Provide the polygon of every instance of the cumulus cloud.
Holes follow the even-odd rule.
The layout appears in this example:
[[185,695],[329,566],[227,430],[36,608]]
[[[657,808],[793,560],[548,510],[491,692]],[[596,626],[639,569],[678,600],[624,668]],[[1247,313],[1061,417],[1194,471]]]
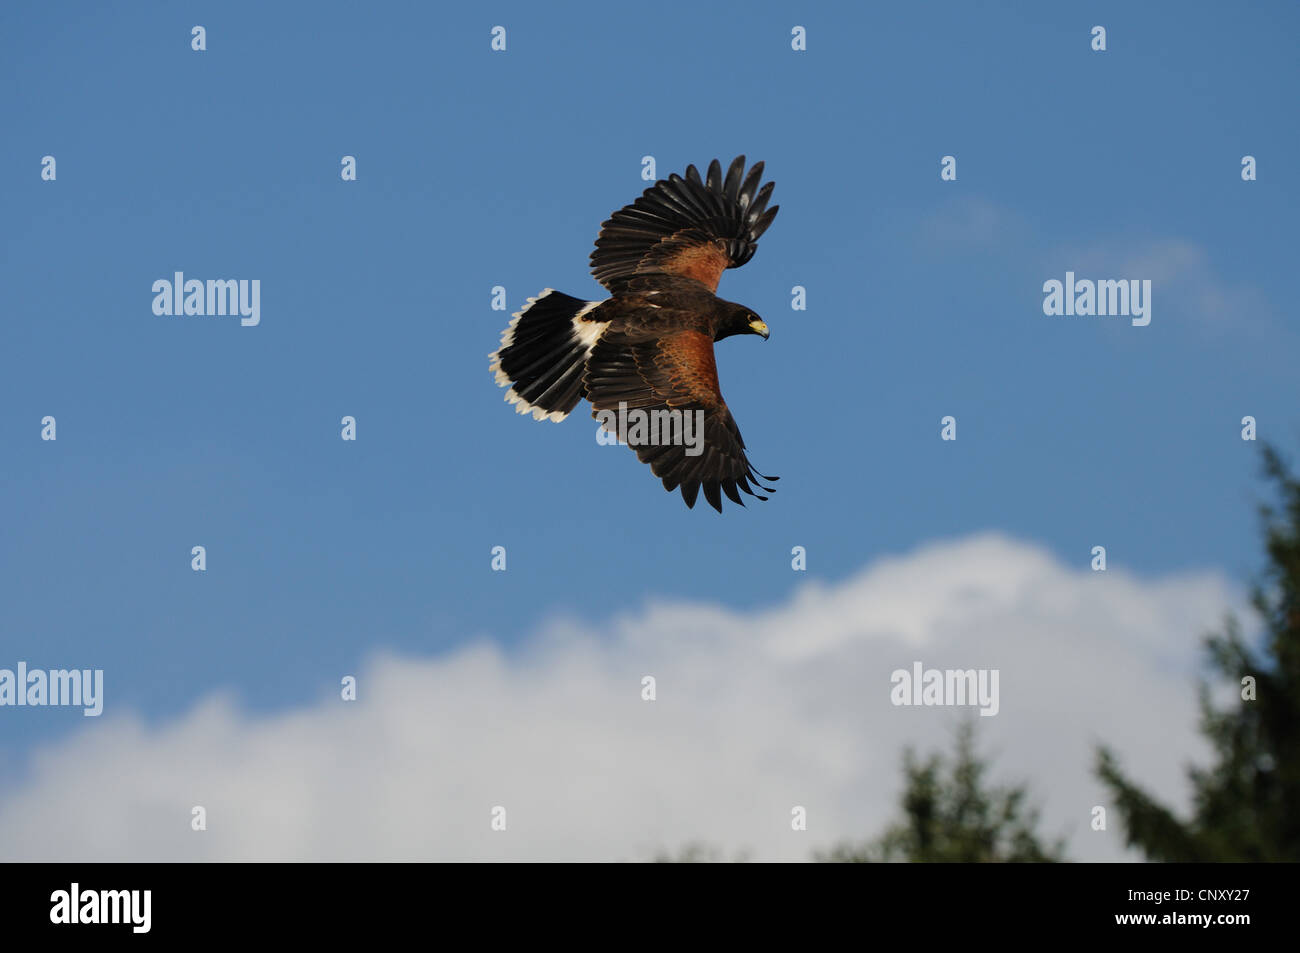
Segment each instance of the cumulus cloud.
[[[1280,318],[1262,289],[1224,274],[1205,245],[1177,236],[1138,237],[1124,233],[1086,242],[1072,241],[1027,220],[1009,207],[976,195],[957,195],[920,218],[915,235],[925,248],[947,248],[999,257],[1011,263],[1029,262],[1044,275],[1042,280],[1061,279],[1066,270],[1074,271],[1079,278],[1151,280],[1158,311],[1155,320],[1189,323],[1210,338],[1231,335],[1265,343],[1270,350],[1278,350],[1278,339],[1293,336],[1293,329]],[[1041,286],[1036,283],[1026,288],[1026,301],[1041,305]]]
[[978,196],[959,195],[919,219],[918,237],[928,245],[951,245],[982,249],[995,248],[1025,240],[1032,232],[1025,221],[1007,207]]
[[1197,243],[1179,238],[1163,238],[1143,241],[1122,240],[1061,250],[1052,256],[1060,265],[1074,269],[1080,277],[1150,279],[1156,292],[1168,302],[1164,309],[1193,319],[1202,330],[1213,333],[1275,330],[1272,311],[1266,298],[1259,290],[1248,285],[1230,282],[1218,273],[1207,249]]
[[[949,750],[954,726],[970,710],[892,706],[890,673],[920,660],[928,667],[1000,670],[1000,713],[977,718],[981,748],[995,756],[994,781],[1029,780],[1043,812],[1046,833],[1066,835],[1073,858],[1124,859],[1117,816],[1104,834],[1089,830],[1090,808],[1107,800],[1090,773],[1093,743],[1104,739],[1148,788],[1182,808],[1187,796],[1182,766],[1207,754],[1195,732],[1194,680],[1201,636],[1237,604],[1237,593],[1214,572],[1149,579],[1064,565],[1036,546],[987,534],[878,561],[842,583],[808,582],[784,603],[746,613],[704,604],[656,604],[598,624],[556,621],[508,653],[486,641],[434,658],[377,656],[359,676],[357,702],[332,698],[286,713],[250,716],[220,697],[161,727],[113,713],[38,753],[27,781],[0,801],[0,858],[7,860],[637,860],[699,840],[758,859],[797,860],[841,839],[872,836],[897,814],[902,746]],[[808,831],[791,831],[791,808],[806,807]],[[190,831],[192,806],[206,808],[208,830]],[[642,676],[656,677],[657,701],[641,700]],[[506,808],[506,831],[491,830],[491,809]]]

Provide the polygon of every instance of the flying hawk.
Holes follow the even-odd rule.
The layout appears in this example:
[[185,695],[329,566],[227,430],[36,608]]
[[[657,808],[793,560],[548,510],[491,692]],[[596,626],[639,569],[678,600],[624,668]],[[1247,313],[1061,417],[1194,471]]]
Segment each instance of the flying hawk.
[[[766,500],[750,486],[772,493],[760,480],[776,481],[755,471],[745,453],[745,443],[720,391],[713,344],[736,333],[769,336],[768,325],[750,309],[714,295],[723,270],[748,263],[779,207],[766,208],[774,183],[758,187],[764,164],[758,161],[745,175],[745,157],[733,160],[724,178],[715,158],[703,180],[694,165],[657,183],[602,224],[591,258],[591,272],[612,295],[602,301],[585,301],[548,288],[527,303],[503,331],[500,348],[490,355],[490,368],[517,412],[562,421],[584,397],[592,403],[594,416],[608,432],[615,429],[670,492],[679,487],[688,507],[693,507],[701,488],[709,504],[721,513],[721,493],[743,506],[740,492]],[[639,412],[653,423],[649,428],[616,424]],[[690,440],[693,421],[703,433]]]

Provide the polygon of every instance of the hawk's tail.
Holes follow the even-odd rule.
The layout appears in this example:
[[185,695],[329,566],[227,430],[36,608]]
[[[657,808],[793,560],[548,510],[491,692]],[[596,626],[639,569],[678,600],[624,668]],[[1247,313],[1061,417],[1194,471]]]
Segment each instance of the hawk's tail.
[[586,318],[601,302],[589,302],[546,288],[537,298],[529,298],[524,308],[515,315],[501,336],[501,347],[490,355],[490,367],[499,386],[510,386],[505,398],[521,413],[531,412],[536,419],[563,420],[583,395],[583,378],[587,356],[608,323]]

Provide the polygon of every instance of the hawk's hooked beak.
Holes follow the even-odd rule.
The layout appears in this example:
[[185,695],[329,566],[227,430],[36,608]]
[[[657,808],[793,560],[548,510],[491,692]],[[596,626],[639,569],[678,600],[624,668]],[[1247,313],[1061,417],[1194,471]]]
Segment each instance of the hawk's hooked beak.
[[764,340],[768,339],[770,334],[769,329],[765,322],[760,319],[756,319],[750,322],[749,327],[752,332],[761,336]]

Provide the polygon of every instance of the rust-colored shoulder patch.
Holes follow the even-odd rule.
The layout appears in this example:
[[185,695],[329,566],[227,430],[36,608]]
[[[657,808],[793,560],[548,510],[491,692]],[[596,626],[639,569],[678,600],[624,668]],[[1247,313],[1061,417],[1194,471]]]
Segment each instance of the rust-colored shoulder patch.
[[591,256],[592,274],[614,294],[624,290],[636,275],[663,274],[688,278],[715,292],[723,270],[745,265],[755,253],[758,241],[776,214],[777,206],[766,208],[774,186],[770,182],[760,187],[764,163],[755,163],[746,174],[744,156],[737,156],[724,173],[720,161],[711,161],[705,178],[691,165],[683,177],[675,174],[657,182],[632,203],[616,211],[602,225]]
[[658,347],[665,374],[673,386],[673,394],[668,400],[669,406],[695,402],[711,407],[723,404],[712,341],[708,335],[695,330],[683,330],[667,335],[659,340]]
[[723,249],[714,242],[700,243],[673,243],[671,247],[657,255],[649,256],[655,260],[654,270],[668,274],[686,277],[700,282],[716,293],[722,273],[733,263]]

